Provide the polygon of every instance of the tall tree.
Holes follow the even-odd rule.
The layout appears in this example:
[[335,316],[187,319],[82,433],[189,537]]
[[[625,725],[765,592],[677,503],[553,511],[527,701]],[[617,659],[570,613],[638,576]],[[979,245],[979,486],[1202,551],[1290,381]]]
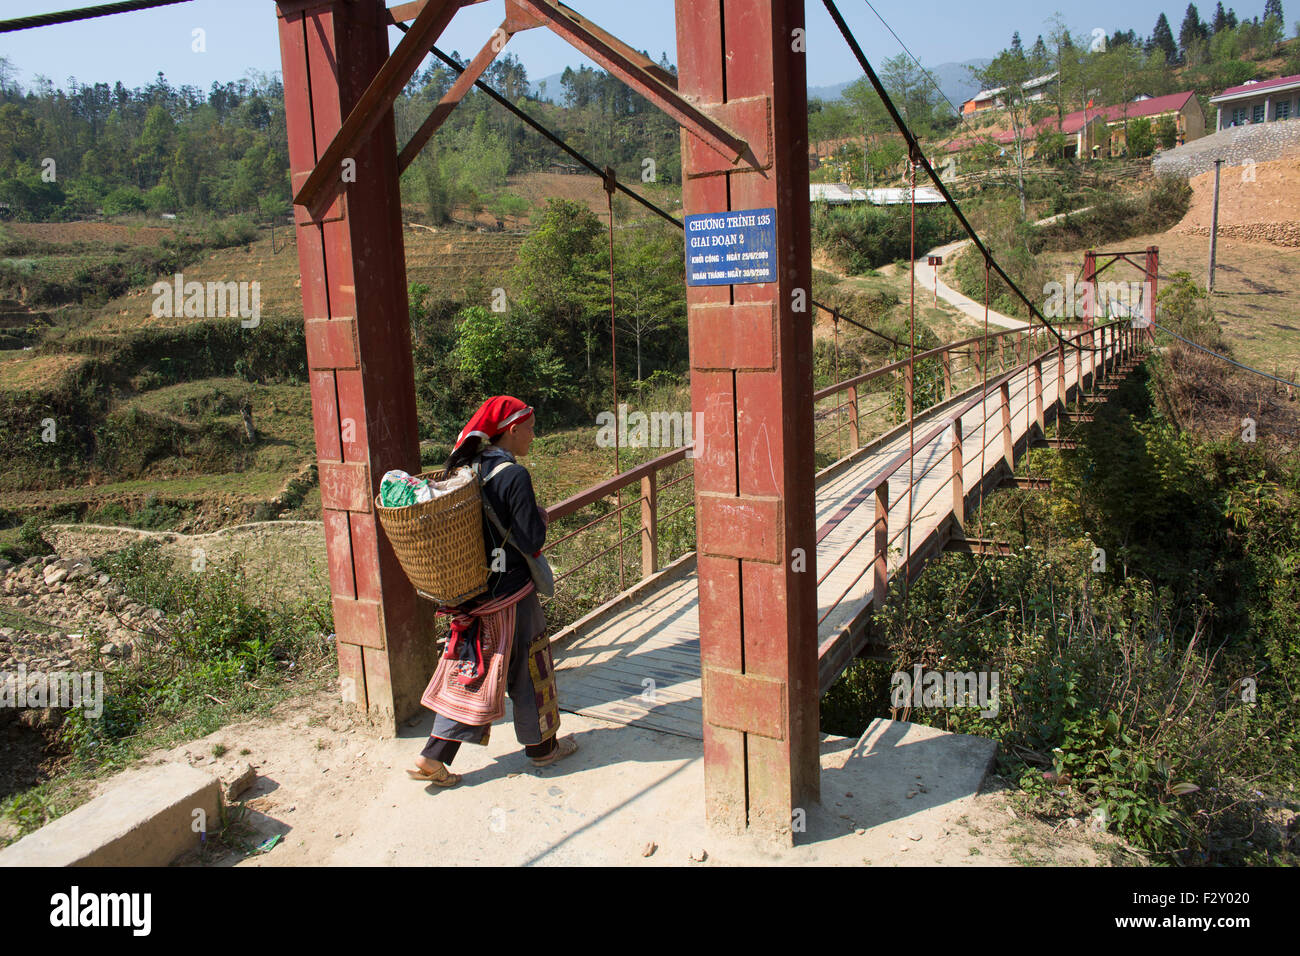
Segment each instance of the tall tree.
[[1227,16],[1222,2],[1220,0],[1216,5],[1215,12],[1211,24],[1211,31],[1214,35],[1220,33],[1227,28]]
[[1279,25],[1283,22],[1283,14],[1281,0],[1265,0],[1262,20],[1276,19]]
[[1189,3],[1179,33],[1179,51],[1185,62],[1189,52],[1194,49],[1198,41],[1205,39],[1208,33],[1207,29],[1201,21],[1195,4]]
[[1027,142],[1030,138],[1033,119],[1033,105],[1026,95],[1025,84],[1035,76],[1033,65],[1019,50],[1008,49],[1003,51],[983,70],[971,69],[975,77],[985,88],[1002,88],[1001,99],[1013,133],[1013,158],[1016,168],[1021,219],[1027,216],[1024,176]]
[[1169,22],[1163,11],[1159,16],[1154,28],[1151,40],[1152,48],[1157,49],[1164,54],[1165,62],[1171,64],[1177,61],[1178,48],[1175,42]]
[[1148,78],[1146,57],[1133,46],[1121,45],[1109,49],[1101,58],[1102,95],[1107,102],[1122,104],[1122,116],[1126,145],[1129,141],[1129,120],[1128,116],[1130,105],[1137,95],[1147,91]]
[[915,131],[929,133],[934,102],[933,89],[923,71],[905,54],[900,54],[884,62],[881,72],[881,78],[886,90],[899,109],[908,125]]
[[1069,31],[1060,14],[1056,13],[1049,21],[1051,28],[1049,35],[1051,46],[1050,66],[1057,74],[1054,92],[1050,96],[1057,113],[1058,131],[1063,123],[1065,108],[1066,80],[1066,61],[1073,53],[1074,45]]
[[1043,36],[1039,33],[1030,53],[1030,57],[1034,60],[1046,64],[1049,60],[1049,54]]

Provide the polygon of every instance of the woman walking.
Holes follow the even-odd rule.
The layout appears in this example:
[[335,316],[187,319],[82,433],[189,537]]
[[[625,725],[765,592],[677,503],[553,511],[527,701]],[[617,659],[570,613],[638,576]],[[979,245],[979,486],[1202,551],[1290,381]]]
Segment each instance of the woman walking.
[[504,715],[504,695],[508,690],[513,706],[516,737],[535,766],[544,767],[577,751],[573,738],[558,739],[559,715],[553,664],[544,618],[527,556],[539,557],[546,535],[546,513],[537,505],[529,472],[515,458],[527,454],[534,437],[534,409],[512,396],[496,396],[483,403],[461,432],[446,466],[447,473],[468,464],[478,471],[485,513],[483,533],[490,567],[486,593],[463,607],[450,609],[453,626],[447,649],[422,702],[436,713],[432,734],[407,775],[443,787],[455,786],[462,778],[447,769],[462,743],[487,745],[493,720]]

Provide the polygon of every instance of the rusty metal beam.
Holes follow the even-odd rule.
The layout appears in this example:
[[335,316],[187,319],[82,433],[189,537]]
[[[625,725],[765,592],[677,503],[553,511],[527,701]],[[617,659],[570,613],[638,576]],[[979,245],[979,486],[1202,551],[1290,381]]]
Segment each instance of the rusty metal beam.
[[460,0],[428,0],[394,52],[390,55],[356,103],[294,199],[295,204],[305,207],[313,220],[318,219],[328,205],[341,182],[342,162],[352,156],[386,116],[391,115],[392,104],[460,7]]
[[547,0],[510,0],[510,7],[524,7],[542,19],[546,27],[640,93],[734,165],[746,160],[756,167],[759,163],[748,143],[682,96],[643,64],[646,58],[639,54],[628,55],[626,45],[612,37],[566,7]]
[[562,2],[557,2],[553,5],[566,17],[594,37],[599,39],[667,86],[675,91],[677,87],[677,77],[661,67],[647,56],[601,28]]
[[1021,478],[1008,476],[1003,479],[998,487],[1024,490],[1051,491],[1051,479]]
[[399,175],[404,172],[423,147],[450,115],[515,32],[509,28],[509,21],[505,21],[498,29],[452,85],[400,152],[398,158]]
[[989,555],[1010,556],[1013,552],[1011,543],[987,539],[952,537],[944,545],[944,551]]
[[[402,3],[388,9],[389,24],[394,25],[416,19],[431,0],[413,0],[413,2]],[[468,6],[483,2],[486,0],[459,0],[458,6]]]

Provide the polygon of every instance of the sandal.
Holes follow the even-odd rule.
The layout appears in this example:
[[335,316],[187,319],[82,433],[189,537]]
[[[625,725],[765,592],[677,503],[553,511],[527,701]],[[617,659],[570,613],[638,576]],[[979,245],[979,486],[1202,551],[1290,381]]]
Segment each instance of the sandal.
[[546,767],[574,753],[579,749],[576,740],[570,736],[559,740],[555,748],[547,756],[539,758],[532,758],[533,765],[537,767]]
[[459,783],[462,779],[461,775],[450,772],[445,765],[440,765],[436,771],[427,771],[422,768],[417,767],[406,771],[409,778],[433,784],[440,787],[452,787]]

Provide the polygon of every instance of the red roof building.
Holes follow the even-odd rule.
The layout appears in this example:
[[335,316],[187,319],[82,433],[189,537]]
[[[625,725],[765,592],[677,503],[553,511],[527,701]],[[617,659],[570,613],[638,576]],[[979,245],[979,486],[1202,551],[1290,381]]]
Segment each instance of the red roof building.
[[1300,116],[1300,74],[1263,81],[1253,81],[1229,88],[1209,100],[1210,104],[1216,107],[1216,131],[1231,127],[1293,119]]

